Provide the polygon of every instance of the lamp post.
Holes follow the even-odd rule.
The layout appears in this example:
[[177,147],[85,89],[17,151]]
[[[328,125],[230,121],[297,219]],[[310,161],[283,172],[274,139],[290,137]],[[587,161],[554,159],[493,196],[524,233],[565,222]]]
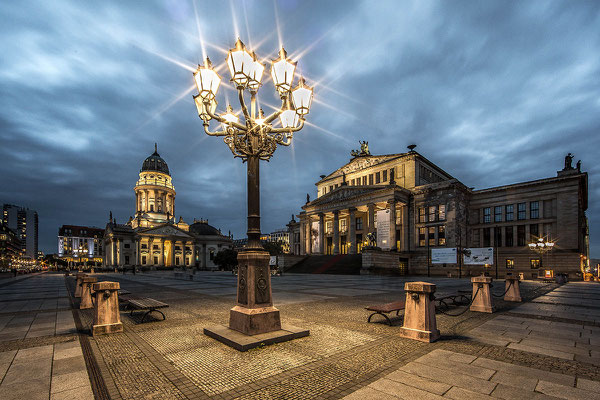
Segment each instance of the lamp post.
[[[250,52],[238,37],[234,47],[228,53],[226,61],[231,76],[230,80],[237,89],[243,123],[228,103],[225,113],[218,114],[216,96],[222,79],[214,69],[209,58],[193,73],[198,93],[194,98],[199,116],[202,120],[206,135],[222,137],[235,158],[241,158],[247,165],[247,232],[248,240],[244,249],[238,255],[238,272],[237,305],[231,309],[229,328],[247,335],[252,335],[281,330],[279,311],[273,306],[269,266],[269,254],[263,248],[260,241],[260,193],[259,162],[271,158],[278,145],[290,146],[294,133],[303,128],[305,116],[309,113],[314,89],[306,85],[303,78],[299,79],[297,86],[293,87],[296,63],[287,58],[287,54],[283,47],[279,50],[279,57],[271,62],[271,78],[281,100],[280,108],[266,117],[262,109],[257,110],[257,94],[265,67],[259,60],[254,52]],[[220,130],[210,131],[210,120],[220,122]],[[250,111],[246,104],[245,95],[250,94]],[[277,118],[281,127],[275,127]]]
[[536,253],[540,254],[540,269],[544,268],[543,267],[543,254],[552,250],[555,244],[555,243],[548,240],[544,240],[544,238],[540,237],[535,241],[528,243],[529,249],[536,252]]

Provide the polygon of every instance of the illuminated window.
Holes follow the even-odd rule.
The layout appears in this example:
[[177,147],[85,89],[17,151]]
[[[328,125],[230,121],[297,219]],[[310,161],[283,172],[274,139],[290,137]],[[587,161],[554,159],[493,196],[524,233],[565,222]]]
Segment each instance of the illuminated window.
[[518,203],[517,206],[518,217],[517,215],[518,220],[525,220],[526,218],[526,203]]
[[333,231],[333,221],[327,221],[326,224],[326,233],[331,234]]
[[346,232],[347,228],[347,220],[344,218],[339,220],[339,228],[340,232]]
[[423,247],[424,246],[426,245],[425,235],[426,229],[427,228],[421,227],[423,228],[419,228],[419,246]]
[[422,223],[426,222],[426,219],[425,208],[419,208],[419,222]]
[[514,269],[514,259],[506,259],[506,269]]
[[531,269],[538,269],[540,266],[540,260],[539,258],[535,258],[530,260],[530,265]]
[[439,204],[438,213],[438,218],[441,222],[442,221],[446,220],[446,208],[444,204],[440,205]]
[[489,207],[487,207],[483,209],[484,223],[490,223],[491,221],[491,208]]
[[438,225],[438,245],[443,246],[446,244],[445,231],[445,227],[444,225],[440,225],[439,227]]
[[435,241],[435,234],[436,228],[432,226],[428,228],[428,242],[430,246],[435,246],[436,242]]
[[428,209],[428,220],[429,222],[433,222],[436,220],[437,208],[436,206],[429,206]]

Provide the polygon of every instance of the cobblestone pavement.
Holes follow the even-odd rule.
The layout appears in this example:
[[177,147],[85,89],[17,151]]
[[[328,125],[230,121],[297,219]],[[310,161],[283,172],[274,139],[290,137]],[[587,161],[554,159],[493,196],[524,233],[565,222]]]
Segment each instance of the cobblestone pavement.
[[565,399],[600,399],[600,360],[596,345],[600,342],[600,325],[595,320],[600,312],[600,306],[587,300],[600,298],[600,284],[579,282],[564,285],[466,331],[460,339],[445,344],[441,343],[432,351],[402,366],[349,395],[345,399],[376,399],[419,398],[428,399],[445,398],[462,399],[479,398],[528,399],[558,398]]
[[[244,352],[239,352],[204,335],[203,328],[213,324],[227,324],[229,309],[234,305],[235,277],[226,273],[198,273],[192,281],[173,278],[173,273],[155,272],[135,275],[98,274],[99,280],[119,281],[122,287],[134,295],[147,296],[169,303],[166,321],[156,320],[141,324],[138,316],[122,312],[125,333],[88,339],[107,395],[115,399],[177,398],[254,399],[294,399],[339,398],[355,393],[374,390],[383,399],[386,392],[369,385],[412,363],[425,365],[444,351],[458,354],[468,369],[489,359],[499,363],[490,369],[501,373],[504,364],[571,377],[573,389],[589,390],[575,385],[580,380],[593,382],[600,379],[597,367],[593,364],[575,359],[569,360],[482,341],[469,333],[498,318],[541,320],[523,316],[518,304],[496,300],[498,312],[492,315],[468,311],[457,318],[438,314],[438,326],[442,333],[441,340],[431,345],[398,337],[398,328],[402,323],[402,316],[393,318],[393,327],[386,325],[383,320],[367,323],[368,312],[363,308],[369,305],[397,300],[404,297],[403,287],[406,281],[427,280],[438,285],[437,297],[471,289],[470,281],[446,278],[311,275],[291,274],[272,278],[275,305],[280,309],[283,322],[311,330],[311,336]],[[557,285],[525,281],[521,288],[524,299],[529,301],[556,289]],[[519,399],[511,385],[502,383],[503,387],[491,395]],[[455,384],[442,394],[458,398],[471,389]],[[90,329],[92,318],[91,311],[77,311],[83,329]],[[536,383],[535,395],[551,394],[553,389]],[[397,397],[419,397],[420,392],[398,392]],[[504,285],[498,283],[493,291],[501,294]]]
[[25,399],[29,400],[42,399],[94,399],[85,362],[79,340],[63,274],[37,274],[3,279],[0,288],[0,399]]

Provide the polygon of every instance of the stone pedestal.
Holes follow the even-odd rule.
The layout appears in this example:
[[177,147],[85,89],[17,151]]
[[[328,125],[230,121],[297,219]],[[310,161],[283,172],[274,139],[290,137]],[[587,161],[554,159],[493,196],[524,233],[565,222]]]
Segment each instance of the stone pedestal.
[[123,331],[123,326],[120,318],[118,298],[118,291],[121,285],[117,282],[101,282],[91,284],[94,292],[95,300],[94,308],[95,308],[94,320],[92,330],[92,335],[95,336],[101,334],[115,333]]
[[520,285],[518,277],[506,277],[505,282],[505,290],[506,292],[504,298],[505,301],[516,302],[521,302],[522,300],[520,293]]
[[492,281],[492,278],[488,276],[479,276],[471,278],[471,281],[473,285],[473,301],[471,305],[470,310],[479,312],[492,313],[495,311],[495,307],[493,305],[491,295],[491,290],[490,286]]
[[309,331],[290,326],[282,326],[278,309],[273,306],[269,262],[270,255],[266,252],[258,250],[246,250],[238,253],[238,273],[237,304],[230,311],[229,328],[220,326],[203,329],[205,334],[237,349],[243,351],[264,344],[270,344],[309,335]]
[[75,297],[80,298],[81,296],[82,289],[81,285],[82,283],[82,279],[88,275],[81,273],[77,272],[75,276],[76,276],[76,282]]
[[97,278],[93,277],[85,276],[87,277],[82,278],[82,282],[81,287],[82,288],[81,295],[80,309],[86,309],[93,308],[92,297],[92,284],[97,283]]
[[424,342],[433,342],[440,338],[440,332],[437,328],[434,295],[436,288],[435,284],[423,282],[405,282],[406,299],[403,326],[400,330],[400,336]]

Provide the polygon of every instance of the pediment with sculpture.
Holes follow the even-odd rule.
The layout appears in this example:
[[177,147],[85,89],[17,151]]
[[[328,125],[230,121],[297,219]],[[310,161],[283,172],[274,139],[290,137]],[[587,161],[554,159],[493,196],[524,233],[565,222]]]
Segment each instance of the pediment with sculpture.
[[341,187],[316,199],[310,203],[311,206],[316,205],[320,205],[332,202],[342,201],[354,198],[361,195],[371,193],[375,191],[382,189],[380,188],[367,188]]

